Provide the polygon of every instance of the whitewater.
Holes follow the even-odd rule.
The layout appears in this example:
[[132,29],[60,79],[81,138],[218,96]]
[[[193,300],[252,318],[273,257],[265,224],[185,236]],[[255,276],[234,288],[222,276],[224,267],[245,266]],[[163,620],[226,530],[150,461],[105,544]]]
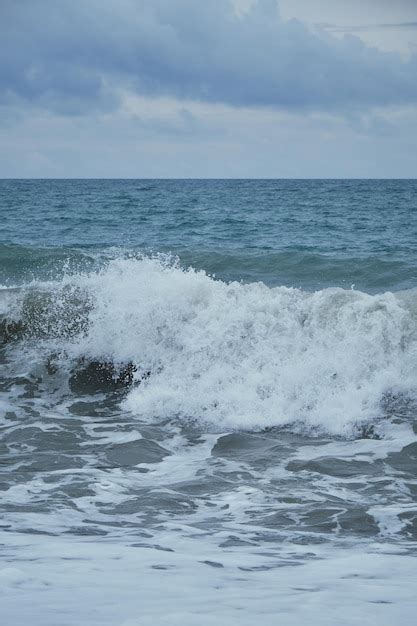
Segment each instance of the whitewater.
[[129,363],[133,369],[133,387],[121,405],[144,420],[171,418],[192,420],[204,428],[249,430],[293,425],[343,436],[353,435],[356,428],[383,417],[391,401],[402,395],[415,397],[417,354],[417,290],[396,294],[388,292],[372,296],[358,291],[333,288],[310,293],[286,287],[269,288],[262,284],[224,283],[191,268],[183,269],[170,258],[117,258],[97,272],[66,277],[59,283],[33,284],[28,290],[20,289],[10,303],[9,317],[5,316],[5,329],[12,322],[23,322],[28,338],[35,337],[38,350],[50,352],[63,369],[74,367],[81,360],[115,364],[115,373]]

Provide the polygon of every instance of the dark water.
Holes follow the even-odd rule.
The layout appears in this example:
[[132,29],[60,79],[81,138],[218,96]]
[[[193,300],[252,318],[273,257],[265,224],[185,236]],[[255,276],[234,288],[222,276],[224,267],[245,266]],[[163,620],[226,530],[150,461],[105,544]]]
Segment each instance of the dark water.
[[0,512],[0,592],[6,624],[124,624],[251,624],[261,616],[265,624],[374,624],[414,623],[417,520],[417,288],[417,181],[6,181],[0,182],[1,233],[0,238]]

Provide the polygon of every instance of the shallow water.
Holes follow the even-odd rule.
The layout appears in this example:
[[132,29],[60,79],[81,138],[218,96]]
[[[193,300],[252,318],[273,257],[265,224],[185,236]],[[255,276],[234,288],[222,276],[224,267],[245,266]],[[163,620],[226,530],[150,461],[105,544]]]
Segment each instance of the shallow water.
[[416,609],[417,467],[417,318],[416,181],[0,181],[0,194],[5,222],[1,245],[0,458],[0,592],[6,624],[105,624],[133,626],[145,624],[303,624],[413,624]]

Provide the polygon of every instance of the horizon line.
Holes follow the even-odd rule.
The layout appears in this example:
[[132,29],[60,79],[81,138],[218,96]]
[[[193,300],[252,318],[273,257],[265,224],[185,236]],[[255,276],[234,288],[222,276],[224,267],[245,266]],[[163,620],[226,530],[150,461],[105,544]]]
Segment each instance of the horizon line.
[[152,177],[116,177],[108,176],[98,177],[100,176],[84,177],[73,176],[65,177],[40,176],[32,177],[12,176],[10,177],[0,177],[0,181],[43,181],[50,180],[58,181],[83,180],[87,181],[92,180],[107,180],[112,181],[133,180],[186,181],[218,181],[222,180],[227,181],[313,181],[345,180],[370,181],[412,181],[417,180],[417,177],[349,177],[345,176],[335,177],[244,177],[200,177],[196,176],[188,177],[160,177],[156,176]]

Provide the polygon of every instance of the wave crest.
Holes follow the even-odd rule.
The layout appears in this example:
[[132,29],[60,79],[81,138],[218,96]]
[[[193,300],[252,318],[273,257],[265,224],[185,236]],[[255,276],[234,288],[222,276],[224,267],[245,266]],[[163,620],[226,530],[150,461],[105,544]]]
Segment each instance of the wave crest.
[[[124,401],[124,407],[146,419],[181,417],[206,423],[217,429],[243,428],[247,429],[302,424],[308,428],[343,435],[384,413],[383,397],[397,392],[414,393],[416,386],[417,346],[416,291],[400,294],[386,293],[373,296],[353,290],[328,289],[311,293],[286,287],[269,288],[261,283],[243,284],[217,281],[201,271],[185,270],[165,259],[151,258],[110,260],[99,272],[74,275],[54,286],[53,295],[43,296],[43,305],[36,304],[35,310],[45,312],[34,316],[38,337],[50,336],[48,346],[64,352],[71,361],[81,359],[118,364],[132,364],[133,379],[143,382],[130,390]],[[51,333],[54,323],[61,331]]]

